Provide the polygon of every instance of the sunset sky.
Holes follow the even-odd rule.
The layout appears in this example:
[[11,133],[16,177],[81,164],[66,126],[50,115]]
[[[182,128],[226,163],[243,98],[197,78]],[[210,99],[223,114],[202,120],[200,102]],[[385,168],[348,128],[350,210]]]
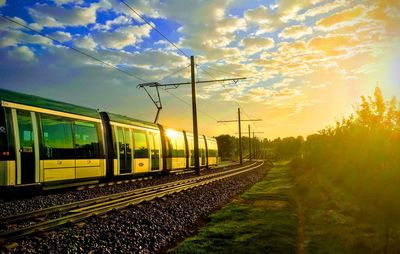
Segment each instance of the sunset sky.
[[[395,96],[400,100],[400,0],[357,1],[349,0],[326,1],[322,0],[300,1],[223,0],[213,1],[188,0],[142,1],[126,0],[131,7],[140,13],[168,38],[188,55],[194,55],[197,65],[197,79],[204,80],[238,77],[248,77],[236,84],[230,83],[197,84],[199,132],[207,135],[234,134],[237,130],[237,124],[220,124],[215,121],[236,119],[238,105],[243,109],[242,119],[259,118],[264,120],[251,125],[255,130],[264,132],[263,137],[271,138],[311,134],[351,113],[360,95],[372,95],[375,87],[378,83],[385,97]],[[0,10],[1,14],[120,68],[147,82],[171,83],[190,80],[189,60],[119,0],[86,1],[82,0],[26,1],[0,0]],[[121,114],[144,120],[153,121],[156,110],[144,90],[136,88],[142,81],[100,64],[58,43],[45,38],[0,17],[0,87],[12,90]],[[190,86],[182,86],[176,89],[161,91],[163,106],[159,122],[168,126],[192,131]],[[245,122],[243,129],[248,130]]]

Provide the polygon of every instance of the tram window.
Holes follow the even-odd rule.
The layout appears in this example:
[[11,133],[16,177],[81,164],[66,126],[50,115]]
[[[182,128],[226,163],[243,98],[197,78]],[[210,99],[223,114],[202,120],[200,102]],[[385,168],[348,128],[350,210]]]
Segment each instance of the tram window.
[[153,138],[154,142],[154,149],[158,150],[160,149],[160,145],[159,141],[160,143],[160,138],[159,134],[155,133],[152,133]]
[[208,154],[209,152],[209,157],[217,157],[217,155],[216,144],[214,142],[210,142],[209,146],[209,150]]
[[135,130],[134,131],[133,133],[134,137],[134,147],[135,149],[134,158],[147,158],[149,157],[149,153],[147,144],[146,133],[144,132],[139,132]]
[[74,125],[75,129],[75,138],[76,158],[99,158],[100,154],[98,134],[97,127],[95,123],[79,121],[75,121]]
[[69,119],[56,116],[45,115],[41,115],[41,119],[43,132],[44,150],[44,157],[50,159],[62,159],[73,158],[75,157],[75,153],[73,145],[72,125],[72,121]]
[[181,136],[177,141],[177,157],[185,157],[185,142],[183,136]]
[[176,146],[177,148],[176,142],[176,138],[170,138],[170,145],[171,157],[177,157],[177,153],[176,150],[177,152]]
[[204,140],[203,138],[199,138],[198,143],[199,141],[199,153],[200,157],[204,157],[206,156],[205,145]]
[[119,151],[120,155],[125,153],[125,149],[124,138],[123,131],[122,127],[116,127],[117,132],[116,134],[117,140],[118,138],[118,143]]
[[171,145],[172,143],[171,150],[171,156],[174,157],[179,157],[178,155],[177,142],[177,138],[173,137],[175,138],[171,138]]
[[185,144],[183,136],[179,136],[181,135],[171,138],[172,148],[172,157],[185,157]]

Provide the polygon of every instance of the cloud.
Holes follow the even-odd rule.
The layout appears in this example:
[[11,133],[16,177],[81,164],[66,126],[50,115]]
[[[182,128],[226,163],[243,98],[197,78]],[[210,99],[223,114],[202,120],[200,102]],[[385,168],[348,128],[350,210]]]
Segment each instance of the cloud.
[[26,61],[30,61],[34,60],[35,56],[33,51],[29,48],[25,46],[21,46],[19,47],[15,47],[10,51],[8,53],[10,57],[16,60]]
[[[134,10],[146,17],[157,18],[164,18],[160,12],[163,8],[162,7],[163,4],[158,1],[150,0],[152,1],[126,1]],[[143,22],[136,14],[119,0],[101,0],[98,2],[99,8],[103,11],[108,11],[123,15],[129,17],[138,21],[139,22]]]
[[86,49],[91,50],[97,49],[96,48],[97,44],[96,43],[91,36],[87,35],[85,36],[76,38],[73,43],[74,43],[75,46]]
[[273,92],[273,97],[280,98],[284,98],[297,96],[301,94],[299,90],[295,89],[293,89],[285,87],[285,88],[282,89],[274,93]]
[[290,85],[294,80],[293,78],[285,78],[279,82],[273,84],[272,87],[275,89],[283,87],[286,87]]
[[223,48],[213,47],[204,47],[202,51],[203,52],[202,61],[202,62],[211,61],[215,61],[223,59],[224,61],[228,61],[233,58],[241,57],[241,53],[239,49],[235,47],[227,47]]
[[244,14],[245,19],[249,22],[251,22],[259,24],[268,24],[272,23],[271,19],[271,15],[268,9],[268,8],[263,5],[260,5],[258,8],[254,9],[247,10]]
[[101,46],[105,48],[122,49],[128,46],[132,46],[142,42],[143,38],[149,37],[151,29],[147,24],[144,24],[140,26],[127,26],[121,27],[112,31],[101,31],[95,34],[94,36],[96,40]]
[[326,56],[335,56],[340,55],[345,53],[345,49],[352,46],[356,45],[358,43],[351,36],[345,35],[335,35],[327,34],[329,35],[315,37],[309,40],[307,44],[309,47],[315,50],[324,52]]
[[221,33],[222,34],[232,33],[237,31],[240,30],[245,30],[246,28],[246,24],[245,20],[240,18],[234,17],[228,17],[217,21],[217,25],[216,28],[217,32]]
[[244,14],[244,17],[248,24],[256,27],[255,35],[260,35],[265,33],[269,33],[275,31],[280,23],[280,22],[277,18],[277,17],[276,13],[272,13],[268,8],[261,4],[258,8],[254,9],[247,10]]
[[[175,21],[182,25],[178,30],[181,35],[177,45],[184,50],[189,48],[193,53],[204,61],[215,61],[223,58],[225,61],[228,57],[230,62],[240,56],[240,52],[235,46],[231,45],[235,40],[237,36],[237,31],[242,31],[246,29],[246,23],[244,19],[233,16],[226,16],[225,12],[230,2],[229,0],[215,1],[187,1],[171,0],[166,4],[160,3],[160,14],[164,17]],[[189,9],[194,11],[188,11]]]
[[279,37],[287,39],[298,39],[306,35],[308,35],[312,34],[312,28],[305,25],[293,25],[295,26],[285,27],[281,33],[279,33]]
[[363,5],[359,5],[349,9],[345,10],[331,15],[318,21],[316,24],[317,27],[324,30],[335,28],[339,25],[353,24],[357,18],[361,17],[364,13],[365,13],[366,9]]
[[93,28],[93,29],[102,30],[110,30],[113,26],[128,25],[132,23],[132,18],[130,18],[124,15],[121,15],[112,20],[107,20],[105,24],[104,25],[102,24],[97,23]]
[[257,26],[256,35],[272,32],[286,25],[290,20],[301,21],[305,19],[304,15],[298,14],[322,2],[319,0],[314,1],[292,0],[282,0],[277,3],[277,7],[269,9],[263,5],[261,5],[254,9],[247,10],[244,14],[246,21],[251,24]]
[[251,65],[256,66],[258,69],[263,68],[264,79],[273,75],[279,75],[284,78],[285,82],[275,83],[275,88],[279,87],[288,86],[291,80],[287,78],[298,78],[313,72],[318,69],[327,66],[326,60],[325,52],[320,52],[311,48],[304,41],[297,41],[293,42],[282,42],[278,44],[276,50],[267,52],[262,52],[259,58],[251,63]]
[[334,0],[336,1],[329,2],[318,6],[313,8],[308,9],[304,14],[300,15],[299,14],[299,19],[302,20],[304,20],[309,17],[314,17],[318,15],[321,15],[326,14],[339,8],[347,6],[350,2],[351,1],[339,0]]
[[70,8],[63,8],[63,6],[52,6],[38,3],[33,7],[28,10],[30,15],[33,19],[39,26],[46,27],[54,27],[77,26],[87,26],[85,25],[96,23],[96,12],[100,5],[95,3],[87,7],[74,6]]
[[325,88],[327,87],[327,84],[325,83],[320,83],[322,84],[318,84],[310,86],[312,89],[316,89]]
[[76,4],[82,4],[85,2],[82,0],[52,0],[54,1],[56,5],[71,4],[71,3]]
[[57,39],[59,41],[63,42],[70,41],[72,39],[72,35],[70,33],[62,31],[59,31],[55,32],[49,35],[53,38]]
[[1,24],[0,29],[0,47],[16,46],[18,45],[29,44],[46,45],[44,46],[52,45],[52,41],[50,39],[40,36],[41,35],[31,34],[25,33],[14,27],[3,27],[3,23],[0,23]]
[[245,65],[238,63],[222,63],[220,64],[211,64],[209,65],[210,69],[208,69],[208,72],[211,72],[213,76],[215,76],[218,78],[226,78],[228,75],[230,78],[235,77],[248,77],[253,76],[257,73],[254,67],[250,65]]
[[[247,96],[249,101],[250,100],[256,102],[260,102],[264,101],[268,98],[271,97],[274,92],[273,90],[262,87],[255,87],[257,88],[252,88],[247,91]],[[243,97],[242,99],[244,99]]]
[[244,47],[246,52],[251,53],[259,52],[260,51],[269,49],[274,47],[274,40],[271,38],[264,38],[258,37],[254,37],[252,38],[246,38],[241,41],[241,43]]
[[131,62],[131,64],[137,66],[150,69],[163,69],[168,71],[175,68],[184,67],[187,63],[187,58],[183,56],[171,52],[167,52],[160,50],[147,50],[143,52],[138,52],[126,55],[129,57],[125,60],[127,63]]

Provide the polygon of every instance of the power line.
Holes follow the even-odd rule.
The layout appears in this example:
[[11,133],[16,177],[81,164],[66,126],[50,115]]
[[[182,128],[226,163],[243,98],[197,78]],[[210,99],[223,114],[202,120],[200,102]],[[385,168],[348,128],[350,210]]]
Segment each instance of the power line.
[[137,11],[132,8],[127,2],[123,0],[119,0],[133,12],[148,25],[158,33],[172,45],[181,53],[188,58],[190,58],[187,54],[174,43],[170,40],[153,25],[148,21]]
[[163,78],[156,82],[157,83],[159,83],[165,79],[172,76],[184,71],[184,70],[188,69],[189,66],[190,68],[190,64],[186,66],[175,71],[174,71],[167,75],[163,77]]
[[[240,103],[235,100],[234,101],[237,105],[237,106],[241,108],[243,113],[249,118],[251,118],[246,112],[242,106],[241,107]],[[209,72],[205,71],[205,69],[200,66],[199,66],[205,73],[214,78]],[[224,84],[222,85],[225,90],[227,90],[226,86]],[[220,71],[220,72],[231,75],[231,74],[228,73],[223,71]],[[208,67],[207,67],[208,69],[215,70],[215,69]]]
[[16,24],[29,30],[42,36],[51,40],[68,48],[73,50],[78,53],[103,64],[118,71],[127,75],[131,77],[133,77],[139,80],[146,82],[147,81],[131,73],[119,68],[116,66],[110,63],[108,63],[77,48],[71,46],[58,40],[53,37],[43,33],[26,25],[2,15],[1,16],[2,18],[12,23]]
[[[164,91],[168,93],[186,105],[190,107],[191,107],[191,104],[187,102],[178,96],[170,92],[166,89],[165,88],[160,91]],[[209,118],[217,122],[218,120],[204,111],[199,109],[197,110]],[[232,130],[232,129],[228,127],[226,123],[224,123],[224,126],[231,130]]]
[[[190,58],[187,54],[174,43],[170,40],[159,30],[152,24],[146,19],[137,11],[130,6],[126,1],[122,0],[120,1],[133,12],[148,25],[158,33],[165,39],[182,54],[188,58]],[[211,78],[216,79],[213,75],[208,72],[202,65],[196,65],[196,67],[198,67],[204,72],[211,77]],[[235,76],[231,73],[208,67],[205,68],[207,68],[216,71],[233,76]],[[242,108],[243,112],[250,118],[243,108],[240,104],[240,103],[235,100],[234,101],[238,107]],[[226,86],[223,82],[222,85],[223,86],[225,90],[227,90]],[[162,79],[162,80],[166,78],[166,77]]]
[[208,66],[207,68],[210,70],[211,70],[225,74],[232,76],[235,76],[235,74],[220,70],[213,68],[212,68]]
[[[137,79],[144,82],[148,82],[147,81],[131,73],[119,68],[111,63],[108,63],[98,58],[79,49],[62,42],[49,35],[43,33],[37,30],[19,22],[15,20],[9,18],[1,14],[1,17],[11,23],[13,23],[31,31],[43,37],[47,38],[76,52],[98,62],[118,71],[124,74]],[[154,29],[159,33],[173,45],[183,54],[187,56],[183,51],[179,49],[176,45],[169,40],[157,29],[140,16],[139,14],[123,1],[120,0],[140,17]],[[170,76],[174,75],[183,71],[190,66],[188,65],[166,76],[159,81],[161,81]],[[166,90],[163,90],[170,94],[185,104],[190,106],[192,106],[179,97],[172,93]],[[198,110],[206,116],[215,121],[218,120],[207,113],[201,110]]]
[[[121,4],[122,3],[134,13],[142,20],[159,34],[166,40],[182,54],[188,58],[190,58],[187,54],[174,43],[169,39],[159,30],[150,22],[146,19],[137,11],[130,6],[126,1],[122,0],[121,0]],[[208,72],[202,65],[195,65],[198,67],[204,72],[211,77],[211,78],[216,79],[213,75]],[[206,68],[210,69],[224,73],[229,75],[233,75],[232,74],[224,71],[222,71],[208,67]],[[243,109],[240,104],[236,101],[234,101],[237,105]],[[226,88],[225,84],[222,83],[222,85],[226,91]],[[160,81],[166,78],[166,77],[160,80]]]

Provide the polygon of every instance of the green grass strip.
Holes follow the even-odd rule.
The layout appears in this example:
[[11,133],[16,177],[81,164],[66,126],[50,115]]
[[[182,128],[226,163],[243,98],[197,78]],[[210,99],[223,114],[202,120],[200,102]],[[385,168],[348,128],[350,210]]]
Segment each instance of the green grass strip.
[[281,163],[280,165],[272,168],[265,178],[232,202],[210,216],[210,221],[205,227],[201,228],[197,235],[187,239],[170,252],[174,253],[282,253],[295,253],[297,241],[297,227],[298,221],[296,213],[296,208],[292,199],[293,186],[288,167]]

